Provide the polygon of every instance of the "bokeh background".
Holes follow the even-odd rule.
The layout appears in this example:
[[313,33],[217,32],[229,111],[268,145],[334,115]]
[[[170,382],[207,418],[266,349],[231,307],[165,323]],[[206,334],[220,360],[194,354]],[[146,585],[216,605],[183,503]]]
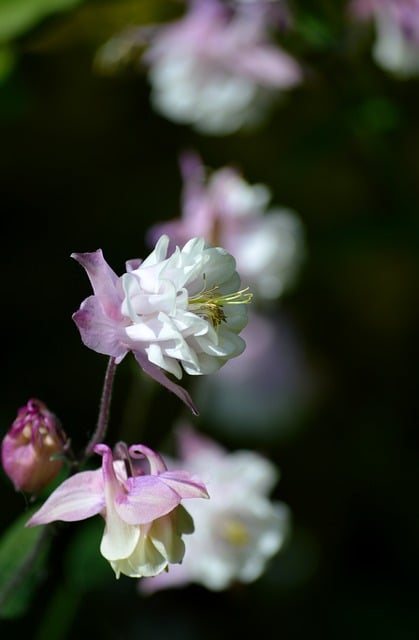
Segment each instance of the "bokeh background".
[[[131,66],[116,74],[99,74],[92,64],[98,47],[125,25],[164,21],[180,13],[180,4],[169,0],[94,0],[62,3],[62,11],[41,10],[8,31],[7,11],[13,3],[0,0],[0,39],[4,43],[0,92],[0,174],[2,237],[2,345],[0,431],[3,435],[29,397],[39,397],[60,417],[76,448],[83,446],[95,423],[107,359],[83,347],[71,315],[90,291],[87,278],[69,254],[102,248],[109,263],[121,274],[126,259],[149,253],[144,236],[151,223],[179,215],[181,181],[177,158],[184,148],[195,148],[211,168],[236,164],[250,183],[263,182],[271,187],[273,203],[295,209],[304,223],[308,254],[295,287],[278,301],[278,313],[292,329],[311,393],[289,392],[290,408],[265,422],[260,405],[261,432],[221,424],[205,412],[196,424],[229,448],[255,448],[267,454],[282,470],[275,497],[289,504],[294,518],[291,539],[256,583],[214,594],[197,585],[140,598],[133,579],[117,580],[98,552],[101,523],[90,522],[91,546],[63,531],[30,604],[22,615],[0,620],[1,633],[21,633],[38,640],[99,637],[113,640],[138,638],[184,640],[241,637],[244,632],[289,640],[317,634],[323,638],[413,640],[419,636],[418,383],[419,163],[419,78],[394,79],[371,59],[372,30],[361,29],[348,19],[345,2],[321,0],[292,3],[295,24],[284,43],[307,69],[306,81],[278,104],[257,130],[220,137],[205,136],[157,115],[150,106],[146,74]],[[163,389],[151,389],[128,360],[118,368],[109,434],[141,434],[150,446],[160,446],[175,415],[184,411],[177,399]],[[0,474],[2,532],[28,507],[27,498],[14,490],[4,473]],[[29,3],[14,0],[23,13]]]

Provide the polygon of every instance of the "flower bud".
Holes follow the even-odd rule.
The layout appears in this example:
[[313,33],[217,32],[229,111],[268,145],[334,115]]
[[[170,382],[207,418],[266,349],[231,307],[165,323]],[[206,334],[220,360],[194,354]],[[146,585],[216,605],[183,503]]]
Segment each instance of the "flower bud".
[[16,490],[21,490],[31,493],[38,493],[54,479],[63,466],[64,458],[61,454],[65,452],[67,438],[60,425],[58,418],[50,412],[44,403],[36,399],[30,399],[25,406],[19,409],[17,416],[8,432],[3,439],[1,455],[4,470],[14,484]]

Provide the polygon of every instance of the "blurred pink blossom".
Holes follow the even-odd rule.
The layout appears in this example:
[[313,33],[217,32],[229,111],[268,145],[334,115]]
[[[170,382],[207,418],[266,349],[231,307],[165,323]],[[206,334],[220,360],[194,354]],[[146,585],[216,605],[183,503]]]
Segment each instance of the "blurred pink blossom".
[[303,73],[299,63],[272,40],[269,34],[270,19],[272,15],[272,3],[240,2],[233,4],[233,9],[218,0],[199,0],[191,3],[184,16],[174,22],[159,26],[149,32],[149,43],[142,60],[148,69],[152,104],[157,111],[174,122],[192,125],[200,132],[215,135],[224,135],[260,121],[274,97],[297,86],[302,81]]
[[227,434],[234,439],[246,437],[249,442],[269,442],[285,437],[301,426],[308,411],[312,410],[319,398],[325,382],[324,373],[316,368],[306,352],[297,328],[291,317],[285,313],[260,312],[253,308],[249,314],[249,322],[243,333],[247,347],[236,363],[232,361],[212,376],[197,381],[193,392],[199,404],[202,418],[219,434]]
[[372,21],[375,31],[375,39],[372,52],[375,62],[384,69],[400,77],[409,77],[419,73],[419,0],[353,0],[349,6],[351,15],[360,20]]
[[286,290],[294,285],[305,257],[305,241],[302,221],[295,212],[287,208],[270,206],[271,194],[269,188],[263,184],[250,185],[236,168],[228,166],[213,172],[208,172],[197,154],[191,152],[182,154],[180,162],[183,180],[182,213],[180,218],[157,223],[148,232],[148,243],[153,244],[156,238],[164,232],[171,239],[171,249],[191,236],[200,235],[212,244],[224,246],[235,258],[243,284],[251,288],[255,302],[277,298]]

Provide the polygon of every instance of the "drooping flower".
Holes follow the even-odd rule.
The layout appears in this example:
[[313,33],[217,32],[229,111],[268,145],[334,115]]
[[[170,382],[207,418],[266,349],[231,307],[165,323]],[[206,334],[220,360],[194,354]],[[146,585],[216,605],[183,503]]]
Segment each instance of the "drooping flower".
[[181,380],[183,371],[192,375],[208,374],[218,369],[230,359],[242,353],[245,347],[243,339],[238,335],[247,323],[247,304],[252,296],[240,288],[240,278],[235,269],[235,259],[222,248],[210,246],[201,238],[192,238],[181,248],[177,247],[168,257],[169,238],[162,235],[151,254],[144,261],[132,260],[126,263],[127,272],[118,277],[105,261],[101,249],[91,253],[72,253],[73,257],[85,268],[95,293],[86,299],[73,317],[85,345],[98,352],[115,358],[118,364],[130,350],[146,373],[179,396],[193,411],[197,412],[187,391],[167,377],[166,372]]
[[151,579],[142,579],[139,584],[140,592],[149,593],[158,590],[192,583],[201,584],[210,590],[219,591],[227,588],[238,582],[245,583],[253,582],[262,575],[269,561],[282,547],[290,532],[290,510],[283,502],[270,500],[269,495],[280,474],[274,464],[260,454],[250,450],[227,451],[214,441],[193,431],[189,425],[183,425],[179,432],[182,465],[194,473],[200,473],[208,488],[211,498],[201,509],[200,501],[191,502],[190,512],[194,520],[195,533],[188,539],[183,564],[170,567],[168,572]]
[[375,40],[372,51],[373,58],[379,66],[396,76],[403,77],[410,77],[419,74],[419,0],[352,0],[349,5],[351,15],[360,20],[372,21],[375,31]]
[[[70,522],[82,520],[100,514],[105,519],[105,528],[100,547],[101,554],[108,560],[118,578],[122,574],[132,577],[153,576],[164,570],[171,563],[181,562],[184,554],[184,544],[181,535],[193,532],[193,520],[180,503],[185,498],[207,498],[208,494],[204,485],[197,477],[183,470],[168,470],[162,458],[155,452],[144,445],[131,445],[123,459],[114,459],[112,452],[106,444],[97,444],[94,451],[102,456],[102,468],[92,471],[82,471],[68,478],[53,492],[42,506],[28,521],[27,526],[36,526],[59,520]],[[134,463],[140,458],[146,458],[151,472],[146,473]]]
[[152,31],[149,44],[143,56],[151,86],[151,101],[157,111],[174,122],[192,125],[198,132],[214,135],[225,135],[259,122],[274,99],[301,83],[303,74],[299,64],[269,37],[267,3],[237,3],[229,7],[218,0],[199,0],[191,3],[184,17],[171,23],[157,27]]
[[58,419],[47,407],[44,403],[32,397],[18,412],[17,416],[2,442],[1,456],[3,469],[12,481],[16,489],[32,493],[38,493],[50,483],[60,471],[64,463],[67,439]]
[[234,255],[243,283],[250,286],[256,301],[276,299],[294,284],[305,257],[305,241],[302,221],[293,210],[282,207],[270,207],[271,193],[265,184],[248,184],[236,168],[229,166],[211,172],[206,170],[198,154],[188,152],[181,155],[180,164],[183,179],[182,214],[180,218],[158,223],[152,226],[147,235],[151,245],[162,232],[169,236],[173,245],[180,244],[192,235],[203,236],[209,243],[220,244]]

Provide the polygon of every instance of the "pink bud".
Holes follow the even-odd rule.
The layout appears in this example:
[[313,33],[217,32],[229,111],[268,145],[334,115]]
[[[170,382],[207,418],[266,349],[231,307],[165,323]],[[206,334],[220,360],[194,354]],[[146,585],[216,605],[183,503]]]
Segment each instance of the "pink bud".
[[67,438],[60,425],[58,418],[48,410],[45,404],[36,399],[30,399],[25,406],[19,409],[17,416],[8,432],[3,439],[1,455],[4,470],[14,484],[16,490],[21,490],[31,493],[38,493],[52,481],[62,468],[64,461],[64,457],[60,455],[65,452]]

